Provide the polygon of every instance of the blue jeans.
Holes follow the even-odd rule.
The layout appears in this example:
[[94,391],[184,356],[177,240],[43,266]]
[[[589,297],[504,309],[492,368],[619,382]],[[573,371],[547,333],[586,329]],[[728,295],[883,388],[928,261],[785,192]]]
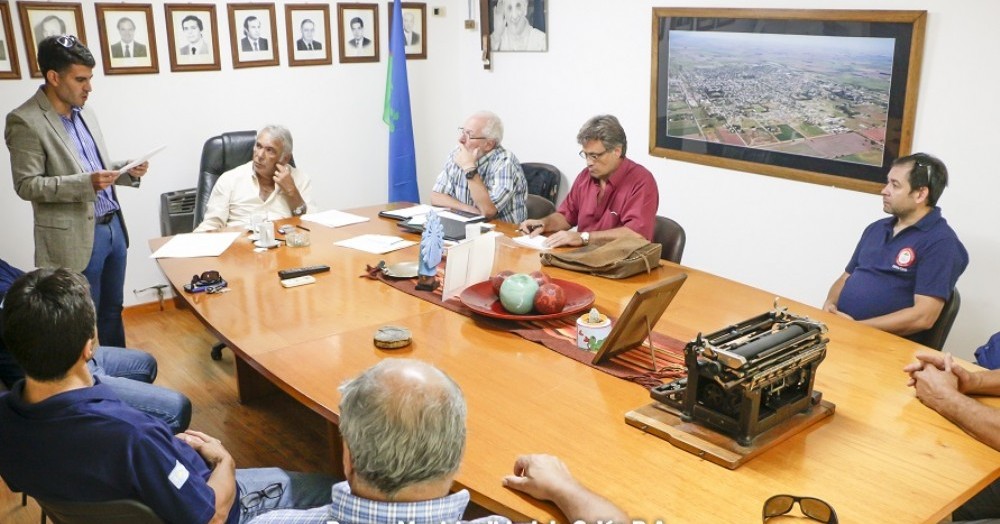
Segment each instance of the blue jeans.
[[[310,509],[328,504],[332,501],[331,486],[341,480],[324,474],[310,474],[295,472],[288,472],[278,468],[236,469],[236,481],[238,488],[240,511],[240,524],[244,523],[259,515],[275,509]],[[273,484],[281,484],[282,488],[280,496],[272,498],[257,495]],[[248,497],[256,500],[260,502],[248,508],[244,503]]]
[[185,431],[190,424],[192,409],[190,400],[183,394],[151,384],[157,375],[157,363],[153,356],[144,352],[130,349],[99,346],[95,351],[93,359],[88,362],[88,367],[93,375],[100,377],[100,381],[112,388],[123,402],[166,423],[174,434]]
[[97,327],[100,344],[125,348],[125,334],[121,315],[123,307],[124,281],[127,257],[127,249],[125,237],[120,219],[117,213],[108,224],[95,224],[94,241],[91,258],[83,273],[89,283],[97,315]]

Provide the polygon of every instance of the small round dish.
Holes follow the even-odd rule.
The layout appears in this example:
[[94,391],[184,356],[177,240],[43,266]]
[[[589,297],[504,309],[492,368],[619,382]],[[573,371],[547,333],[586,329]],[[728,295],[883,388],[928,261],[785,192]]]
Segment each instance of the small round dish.
[[491,282],[487,280],[473,285],[465,289],[460,295],[460,301],[476,313],[489,317],[510,320],[541,320],[557,318],[581,312],[588,309],[595,302],[595,296],[593,292],[584,286],[568,281],[552,278],[552,282],[562,287],[566,295],[567,302],[562,311],[550,314],[527,314],[521,315],[509,313],[502,305],[499,299],[493,290]]
[[405,261],[403,262],[398,262],[384,267],[383,272],[387,277],[404,279],[405,278],[413,278],[418,276],[419,263],[415,261]]
[[268,249],[272,249],[278,247],[281,242],[276,239],[272,244],[268,245],[264,244],[259,240],[255,240],[253,243],[255,247]]

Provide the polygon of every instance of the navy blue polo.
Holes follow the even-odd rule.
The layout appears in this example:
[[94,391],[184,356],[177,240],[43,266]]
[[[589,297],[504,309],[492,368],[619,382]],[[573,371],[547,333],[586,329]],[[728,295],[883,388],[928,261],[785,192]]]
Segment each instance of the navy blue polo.
[[[12,490],[25,492],[34,497],[78,501],[138,500],[148,506],[167,523],[207,523],[215,513],[214,492],[206,483],[211,473],[204,461],[190,446],[174,437],[164,423],[122,403],[111,389],[95,378],[96,385],[58,394],[36,404],[25,403],[22,397],[24,382],[19,382],[11,392],[0,398],[0,475]],[[227,522],[236,523],[239,519],[238,505],[234,504]]]
[[935,207],[917,223],[892,236],[896,218],[891,217],[877,221],[866,228],[845,271],[850,274],[839,297],[837,308],[857,320],[863,320],[891,313],[914,305],[914,295],[932,296],[947,300],[969,261],[967,250],[941,215],[940,208]]

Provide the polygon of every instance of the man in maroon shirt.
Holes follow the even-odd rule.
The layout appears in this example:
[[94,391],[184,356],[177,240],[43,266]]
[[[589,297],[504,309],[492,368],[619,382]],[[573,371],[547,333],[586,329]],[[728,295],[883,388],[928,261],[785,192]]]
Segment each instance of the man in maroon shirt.
[[[545,243],[548,247],[588,245],[592,241],[606,241],[625,236],[635,236],[652,240],[658,206],[658,191],[656,181],[647,169],[625,157],[627,146],[626,135],[617,118],[611,115],[598,115],[587,121],[578,134],[577,139],[582,148],[579,155],[587,161],[587,167],[577,177],[565,199],[556,212],[541,219],[527,219],[518,226],[521,231],[534,236],[542,233],[550,234]],[[570,230],[575,225],[576,231]]]

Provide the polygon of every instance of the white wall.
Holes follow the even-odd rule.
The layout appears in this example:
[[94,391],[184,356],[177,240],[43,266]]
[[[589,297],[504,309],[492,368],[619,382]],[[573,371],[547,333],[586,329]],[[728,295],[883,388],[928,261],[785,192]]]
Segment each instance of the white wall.
[[[505,118],[506,144],[522,160],[555,163],[571,179],[582,167],[574,137],[582,121],[598,112],[618,115],[631,139],[629,155],[655,173],[661,192],[660,213],[677,219],[689,233],[684,263],[808,303],[820,306],[831,282],[841,273],[864,225],[883,216],[878,196],[668,160],[648,155],[651,11],[653,6],[823,8],[830,4],[813,0],[757,2],[549,0],[550,52],[495,54],[493,71],[481,69],[478,32],[462,29],[468,3],[461,0],[429,1],[429,7],[446,6],[446,17],[428,16],[428,61],[409,61],[419,175],[424,199],[466,113],[489,107]],[[154,1],[161,74],[104,78],[98,66],[90,104],[97,110],[112,154],[128,156],[165,141],[171,148],[156,159],[141,191],[119,191],[133,238],[125,293],[132,303],[130,290],[164,281],[149,257],[145,239],[159,235],[158,200],[160,192],[194,186],[202,141],[220,131],[255,128],[269,121],[288,125],[295,135],[297,163],[313,175],[324,206],[344,208],[382,202],[386,193],[386,130],[381,121],[387,48],[382,42],[382,63],[233,70],[226,52],[221,73],[169,73],[162,3]],[[989,98],[999,78],[985,58],[1000,46],[1000,34],[991,26],[1000,15],[1000,5],[988,0],[949,2],[879,0],[838,2],[841,9],[926,9],[929,13],[913,150],[932,152],[946,161],[953,180],[939,203],[968,249],[972,262],[959,283],[964,303],[947,347],[966,358],[996,330],[997,287],[991,273],[1000,261],[1000,252],[992,230],[998,218],[990,203],[1000,189],[988,151],[999,142],[1000,107]],[[7,188],[0,192],[0,219],[7,228],[2,256],[22,267],[32,266],[31,209]],[[40,81],[0,81],[0,110],[7,111],[29,97]],[[87,32],[96,43],[96,21],[92,4],[84,4]],[[219,3],[221,38],[228,39],[224,3]],[[10,177],[6,149],[0,155],[0,178]],[[387,4],[379,2],[384,38]],[[284,27],[283,7],[278,5],[278,23]],[[281,38],[282,64],[288,63]]]

